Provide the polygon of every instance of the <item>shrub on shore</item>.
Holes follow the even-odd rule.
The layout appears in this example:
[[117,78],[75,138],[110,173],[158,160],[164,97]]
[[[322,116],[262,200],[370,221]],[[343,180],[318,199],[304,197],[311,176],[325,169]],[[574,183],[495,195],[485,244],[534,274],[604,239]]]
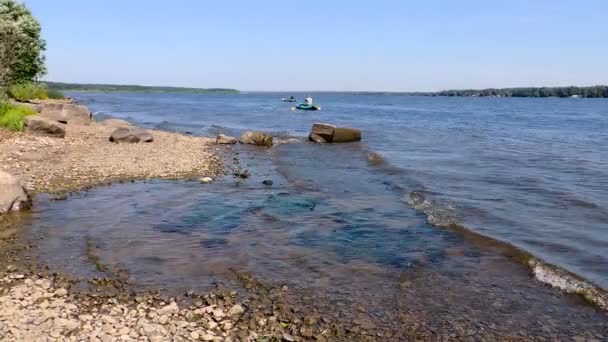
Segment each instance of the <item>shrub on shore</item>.
[[10,97],[18,101],[27,101],[35,99],[42,99],[40,100],[48,99],[47,93],[45,88],[39,85],[32,83],[21,83],[19,84],[11,85],[9,88],[8,93]]
[[24,126],[24,120],[26,116],[30,115],[34,115],[37,113],[32,109],[27,107],[21,106],[14,106],[7,103],[0,103],[0,126],[5,127],[11,130],[16,131],[22,131]]
[[37,99],[41,100],[52,99],[62,99],[64,98],[63,94],[59,91],[54,89],[47,89],[45,85],[41,84],[31,83],[21,83],[9,87],[8,93],[10,97],[18,101],[27,101]]

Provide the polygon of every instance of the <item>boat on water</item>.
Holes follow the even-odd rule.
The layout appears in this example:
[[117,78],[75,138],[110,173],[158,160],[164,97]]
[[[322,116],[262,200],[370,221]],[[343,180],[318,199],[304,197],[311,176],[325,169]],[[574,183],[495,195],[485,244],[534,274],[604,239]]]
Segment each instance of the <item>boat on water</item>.
[[296,102],[296,98],[293,96],[291,96],[287,98],[282,98],[282,101],[285,102]]
[[318,105],[314,104],[310,105],[311,104],[300,103],[302,104],[298,104],[296,107],[292,107],[295,109],[304,110],[319,110],[322,108]]

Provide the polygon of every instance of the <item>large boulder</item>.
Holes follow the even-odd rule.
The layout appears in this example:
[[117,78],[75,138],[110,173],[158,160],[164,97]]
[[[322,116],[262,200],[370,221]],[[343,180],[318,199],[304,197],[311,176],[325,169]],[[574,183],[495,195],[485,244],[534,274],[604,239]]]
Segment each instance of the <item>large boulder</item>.
[[217,138],[216,139],[216,144],[235,144],[237,141],[237,139],[233,137],[222,134],[218,134]]
[[63,123],[87,125],[92,121],[92,114],[87,107],[73,104],[55,103],[50,103],[43,106],[40,112],[40,116],[45,117]]
[[26,129],[26,133],[36,135],[42,135],[61,138],[64,138],[66,133],[66,125],[57,121],[48,118],[35,115],[31,115],[26,117],[24,122]]
[[27,193],[18,178],[6,172],[0,171],[0,214],[7,213],[13,211],[17,211],[29,208],[31,204],[31,201]]
[[318,123],[314,123],[311,130],[309,137],[311,141],[322,143],[328,142],[332,142],[335,128],[334,126],[328,124]]
[[240,137],[239,142],[243,144],[249,144],[261,146],[271,147],[273,144],[273,138],[270,134],[262,132],[248,131],[250,132],[246,132]]
[[103,125],[103,126],[115,128],[126,127],[132,127],[131,123],[125,120],[110,118],[112,119],[107,119],[99,123]]
[[320,143],[338,143],[360,141],[361,139],[361,132],[359,129],[351,128],[340,127],[336,127],[332,125],[321,123],[314,123],[309,136],[309,140]]
[[334,131],[333,140],[332,142],[335,143],[352,142],[361,140],[361,132],[359,129],[342,127],[336,127]]
[[111,142],[120,143],[131,143],[148,142],[152,142],[154,138],[151,133],[141,128],[137,127],[121,127],[114,130],[109,139]]

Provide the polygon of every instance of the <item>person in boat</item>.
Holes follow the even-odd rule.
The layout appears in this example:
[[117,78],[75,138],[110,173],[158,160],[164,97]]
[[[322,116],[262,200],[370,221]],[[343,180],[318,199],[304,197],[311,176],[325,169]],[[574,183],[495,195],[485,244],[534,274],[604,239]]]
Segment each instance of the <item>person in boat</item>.
[[293,96],[291,96],[287,99],[291,100],[295,100],[295,97]]
[[307,95],[305,99],[305,103],[308,105],[313,105],[313,100],[311,96],[309,95]]

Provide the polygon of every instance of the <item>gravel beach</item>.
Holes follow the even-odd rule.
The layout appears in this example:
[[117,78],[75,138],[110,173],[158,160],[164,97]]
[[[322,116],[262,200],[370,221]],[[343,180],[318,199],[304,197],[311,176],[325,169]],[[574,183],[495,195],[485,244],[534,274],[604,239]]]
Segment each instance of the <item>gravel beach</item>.
[[42,136],[33,136],[21,133],[12,133],[0,129],[0,170],[5,171],[22,179],[30,191],[35,193],[48,192],[52,193],[77,190],[118,180],[137,180],[155,178],[169,179],[213,177],[222,171],[222,161],[214,152],[213,139],[160,131],[150,131],[154,137],[154,142],[133,144],[109,142],[109,138],[115,127],[93,122],[89,125],[67,125],[66,138],[58,138]]

